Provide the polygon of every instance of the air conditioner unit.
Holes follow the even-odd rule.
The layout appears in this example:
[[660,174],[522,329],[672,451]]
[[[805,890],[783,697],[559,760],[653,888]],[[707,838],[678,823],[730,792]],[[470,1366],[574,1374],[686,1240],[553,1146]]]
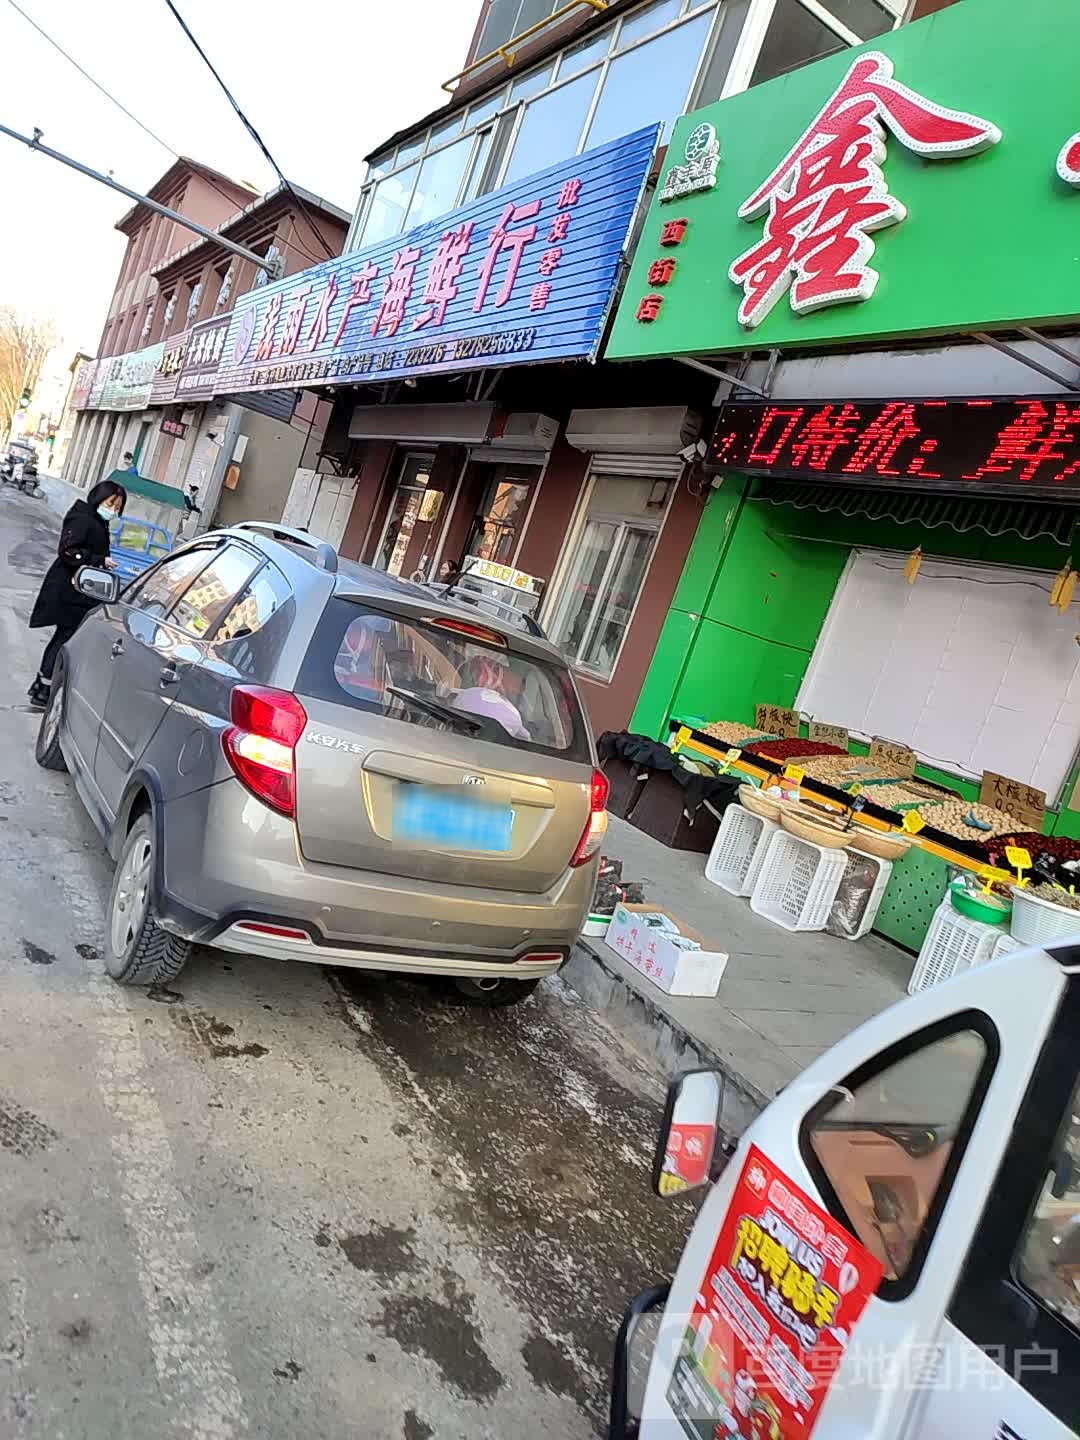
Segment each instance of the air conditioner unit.
[[503,417],[501,427],[496,422],[496,431],[485,445],[472,447],[471,453],[472,459],[481,460],[541,464],[554,445],[559,429],[559,422],[552,417],[536,412],[512,412]]
[[685,406],[647,407],[599,409],[578,409],[571,412],[566,429],[567,439],[570,444],[583,451],[596,452],[674,455],[697,440],[702,428],[702,417]]

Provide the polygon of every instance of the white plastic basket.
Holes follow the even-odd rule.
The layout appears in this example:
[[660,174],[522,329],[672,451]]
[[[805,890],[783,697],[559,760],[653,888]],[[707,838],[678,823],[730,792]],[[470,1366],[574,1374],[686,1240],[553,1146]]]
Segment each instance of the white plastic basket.
[[1000,928],[964,916],[954,909],[948,895],[936,911],[921,949],[908,986],[908,993],[913,995],[929,989],[966,970],[989,960],[1002,933]]
[[1005,954],[1024,947],[1024,942],[1017,939],[1006,931],[1000,931],[1000,927],[995,927],[999,929],[999,935],[990,958],[994,960]]
[[735,895],[751,895],[771,838],[780,828],[776,823],[751,813],[738,804],[730,804],[725,811],[706,865],[705,876],[707,880]]
[[859,940],[872,929],[894,866],[891,861],[858,851],[849,850],[844,852],[846,863],[845,870],[824,928],[829,934],[849,940]]
[[769,842],[750,900],[751,910],[790,931],[820,931],[825,925],[846,867],[846,853],[842,850],[828,848],[800,839],[784,830],[778,830]]
[[1080,912],[1031,895],[1027,890],[1013,888],[1013,907],[1011,919],[1011,935],[1023,944],[1035,944],[1080,933]]

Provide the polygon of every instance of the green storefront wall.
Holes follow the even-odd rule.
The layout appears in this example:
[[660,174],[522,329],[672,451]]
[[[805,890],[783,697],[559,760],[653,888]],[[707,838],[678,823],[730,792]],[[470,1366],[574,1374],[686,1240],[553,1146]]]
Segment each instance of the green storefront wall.
[[[1046,538],[1031,541],[1014,534],[993,537],[978,529],[962,533],[949,528],[868,519],[774,504],[764,498],[764,483],[730,475],[708,502],[632,718],[631,729],[667,741],[670,719],[692,717],[753,723],[756,703],[793,705],[850,551],[856,546],[907,552],[921,545],[926,554],[1057,573],[1069,558],[1069,548]],[[919,925],[944,887],[944,866],[930,878],[921,910],[890,926],[888,905],[883,908],[877,929],[906,944],[917,943]],[[1080,813],[1064,808],[1047,814],[1046,832],[1080,838]],[[979,786],[926,766],[917,773],[950,785],[974,801]],[[1069,795],[1080,770],[1069,780]]]

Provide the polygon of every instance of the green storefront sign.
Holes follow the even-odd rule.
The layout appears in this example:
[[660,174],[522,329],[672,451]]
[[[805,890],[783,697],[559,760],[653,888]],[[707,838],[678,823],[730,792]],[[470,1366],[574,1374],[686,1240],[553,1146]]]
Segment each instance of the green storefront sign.
[[1080,145],[1071,145],[1080,129],[1080,43],[1072,0],[966,0],[927,19],[696,112],[678,121],[607,347],[609,359],[887,341],[894,338],[1075,321],[1080,315]]

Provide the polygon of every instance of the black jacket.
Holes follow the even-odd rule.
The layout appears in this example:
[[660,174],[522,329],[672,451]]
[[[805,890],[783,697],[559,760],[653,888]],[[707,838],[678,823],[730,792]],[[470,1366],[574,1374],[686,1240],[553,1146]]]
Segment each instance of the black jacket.
[[77,627],[84,615],[98,603],[83,596],[75,589],[73,581],[77,570],[85,565],[101,566],[111,549],[108,524],[82,500],[77,500],[67,513],[63,523],[57,557],[46,574],[33,608],[29,623],[31,628],[58,626]]

